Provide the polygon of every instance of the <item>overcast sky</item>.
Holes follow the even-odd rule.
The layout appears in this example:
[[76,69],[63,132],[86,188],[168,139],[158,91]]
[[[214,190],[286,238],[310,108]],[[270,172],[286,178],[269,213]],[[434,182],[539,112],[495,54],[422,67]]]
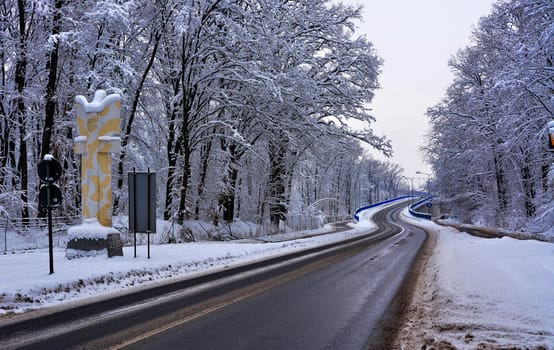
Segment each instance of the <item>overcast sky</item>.
[[418,150],[424,143],[424,136],[428,129],[427,119],[424,114],[427,109],[440,101],[453,78],[447,65],[449,58],[458,50],[468,45],[472,31],[480,18],[490,12],[494,0],[342,0],[347,4],[362,4],[364,8],[364,22],[360,24],[360,34],[364,34],[374,45],[380,57],[384,59],[383,72],[380,77],[381,88],[377,93],[372,105],[373,114],[378,120],[374,127],[378,135],[386,135],[393,143],[394,156],[391,161],[400,165],[405,169],[405,177],[420,177],[415,171],[430,172],[430,166],[423,161],[423,154]]

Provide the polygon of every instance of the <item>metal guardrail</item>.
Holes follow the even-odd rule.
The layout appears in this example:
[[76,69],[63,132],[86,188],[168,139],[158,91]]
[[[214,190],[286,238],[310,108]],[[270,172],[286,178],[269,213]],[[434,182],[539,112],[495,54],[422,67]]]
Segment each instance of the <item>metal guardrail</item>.
[[[404,199],[414,198],[413,196],[407,195],[376,203],[358,208],[353,216],[354,220],[359,223],[359,213],[365,210],[394,202]],[[425,219],[432,220],[432,214],[422,213],[417,211],[416,208],[433,198],[433,196],[429,196],[424,198],[409,206],[409,211],[412,216]]]
[[416,208],[420,206],[424,203],[428,201],[433,198],[433,196],[429,196],[411,205],[410,204],[409,210],[410,214],[415,217],[420,218],[431,220],[432,219],[432,215],[431,214],[423,213],[417,211]]
[[355,222],[359,222],[359,218],[358,214],[363,211],[372,208],[386,204],[387,204],[401,200],[410,198],[414,198],[412,196],[408,195],[404,196],[398,197],[392,199],[372,204],[358,208],[353,216]]

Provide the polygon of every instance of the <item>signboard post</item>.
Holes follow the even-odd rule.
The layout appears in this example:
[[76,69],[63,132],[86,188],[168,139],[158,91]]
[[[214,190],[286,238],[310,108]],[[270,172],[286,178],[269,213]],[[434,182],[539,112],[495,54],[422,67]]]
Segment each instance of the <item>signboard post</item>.
[[50,274],[54,274],[53,259],[53,244],[52,221],[52,208],[58,206],[62,200],[62,196],[60,187],[52,183],[58,180],[62,172],[60,163],[55,158],[48,154],[47,154],[38,166],[38,173],[39,177],[45,184],[40,187],[39,198],[39,204],[47,209],[47,213],[49,242],[49,258]]
[[147,233],[147,238],[148,260],[150,257],[150,233],[156,233],[156,179],[155,174],[148,169],[148,172],[137,172],[134,170],[128,173],[129,203],[129,230],[133,232],[134,236],[134,257],[136,257],[136,233],[139,232]]

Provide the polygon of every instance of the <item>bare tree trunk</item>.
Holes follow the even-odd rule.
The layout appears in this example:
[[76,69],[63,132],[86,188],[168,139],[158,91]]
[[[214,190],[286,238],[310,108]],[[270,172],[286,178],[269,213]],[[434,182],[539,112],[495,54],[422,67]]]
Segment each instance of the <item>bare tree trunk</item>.
[[[0,122],[0,170],[0,186],[5,184],[6,173],[9,157],[14,155],[9,153],[11,152],[10,142],[12,144],[10,132],[13,124],[9,118],[2,118]],[[0,100],[0,115],[7,116],[5,105],[7,102],[4,94],[7,88],[6,75],[6,58],[4,50],[5,44],[2,37],[0,37],[0,47],[3,51],[0,51],[0,67],[1,77]],[[3,33],[6,29],[3,25],[1,29]]]
[[[16,162],[10,162],[10,159],[14,157],[15,148],[15,144],[13,141],[12,136],[10,132],[13,127],[12,121],[8,118],[2,118],[0,122],[0,166],[0,186],[4,185],[7,177],[8,166],[12,166]],[[0,115],[6,115],[3,104],[3,95],[0,91]]]
[[176,117],[174,108],[172,108],[170,114],[168,132],[167,152],[168,164],[168,176],[166,184],[166,194],[164,212],[164,219],[168,220],[172,217],[173,193],[173,187],[175,182],[176,168],[178,156],[180,145],[176,142],[175,138],[176,132],[175,127],[175,121]]
[[536,212],[536,208],[534,203],[535,195],[536,197],[536,192],[533,180],[531,174],[528,161],[526,161],[524,166],[520,169],[525,197],[525,206],[526,216],[530,218],[535,217]]
[[21,214],[24,222],[27,222],[29,217],[28,198],[28,177],[26,131],[26,108],[24,98],[27,62],[26,53],[26,34],[25,11],[25,0],[18,0],[19,37],[19,41],[16,64],[15,71],[15,82],[17,94],[16,99],[16,112],[19,130],[19,156],[17,170],[18,170],[20,190],[22,191],[21,198],[23,205]]
[[[168,220],[172,217],[173,197],[173,189],[176,179],[176,167],[181,147],[177,134],[177,103],[173,101],[175,97],[179,95],[181,83],[181,77],[180,73],[175,76],[172,75],[173,69],[166,70],[171,74],[165,75],[164,84],[171,87],[171,95],[165,97],[166,111],[168,115],[168,136],[166,148],[166,152],[168,164],[168,172],[165,193],[164,219]],[[169,52],[174,48],[165,42],[164,50],[166,58],[170,56]]]
[[182,95],[181,106],[182,125],[180,130],[179,143],[181,147],[179,150],[182,151],[183,159],[183,172],[181,180],[181,185],[179,193],[179,203],[177,217],[178,224],[182,224],[185,218],[187,194],[191,171],[190,166],[190,158],[192,150],[190,136],[190,125],[191,111],[189,103],[190,96],[188,95],[187,82],[188,82],[186,68],[187,57],[186,56],[186,41],[184,35],[182,39],[181,58],[181,91]]
[[200,203],[204,194],[205,184],[207,173],[212,142],[213,141],[209,140],[201,147],[200,161],[199,180],[197,191],[197,197],[195,202],[194,211],[194,216],[195,220],[199,220],[200,208]]
[[353,213],[352,202],[351,188],[352,186],[352,168],[348,168],[348,174],[346,178],[345,187],[345,191],[343,195],[344,197],[344,206],[346,213]]
[[263,224],[265,213],[266,205],[267,201],[266,200],[268,191],[266,187],[265,189],[260,185],[258,188],[258,192],[257,199],[258,203],[257,208],[257,215],[255,223],[259,225]]
[[46,64],[46,69],[49,70],[45,96],[45,118],[41,144],[40,159],[50,152],[50,146],[52,138],[54,123],[56,104],[55,98],[57,81],[58,62],[59,40],[57,37],[60,31],[61,23],[61,8],[63,4],[63,0],[55,0],[55,9],[52,21],[52,29],[51,33],[54,38],[53,46]]
[[550,167],[550,164],[548,163],[544,163],[541,167],[541,179],[542,189],[544,193],[548,192],[548,175]]
[[180,225],[184,222],[186,210],[187,190],[188,192],[191,170],[190,157],[192,151],[190,145],[190,137],[188,131],[188,123],[184,123],[182,133],[182,140],[181,144],[183,145],[183,172],[181,180],[181,185],[179,193],[180,194],[177,221]]
[[493,160],[495,172],[495,176],[497,188],[497,198],[499,207],[502,212],[507,208],[507,196],[506,192],[504,175],[501,166],[499,156],[497,153],[495,144],[492,148],[493,152]]
[[286,189],[286,167],[285,163],[286,147],[282,145],[282,141],[277,141],[270,144],[269,151],[270,169],[267,190],[268,191],[269,211],[271,227],[271,233],[277,233],[279,229],[279,222],[286,220],[287,210],[285,193]]
[[229,158],[226,171],[226,175],[224,179],[225,187],[219,198],[219,203],[223,210],[223,218],[227,223],[231,223],[234,219],[235,215],[236,188],[241,158],[245,152],[245,150],[240,148],[241,147],[232,142],[229,145],[222,141],[222,148],[228,152]]
[[130,135],[132,131],[133,123],[135,119],[139,101],[141,96],[144,84],[156,57],[157,51],[162,34],[161,30],[158,30],[153,36],[153,46],[147,66],[145,68],[134,94],[129,115],[124,134],[121,140],[121,151],[119,156],[116,188],[114,195],[113,214],[116,214],[119,206],[124,180],[124,162],[127,150],[127,146],[129,142]]
[[232,223],[234,218],[235,212],[236,186],[238,175],[238,168],[230,166],[227,172],[226,187],[223,193],[220,194],[219,203],[223,209],[223,217],[224,221],[228,223]]

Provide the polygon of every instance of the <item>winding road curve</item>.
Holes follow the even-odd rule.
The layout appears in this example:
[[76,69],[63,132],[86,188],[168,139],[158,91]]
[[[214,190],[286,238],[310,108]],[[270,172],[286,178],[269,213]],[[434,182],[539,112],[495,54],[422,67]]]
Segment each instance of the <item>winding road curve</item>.
[[58,349],[68,348],[91,349],[349,349],[385,349],[394,335],[394,325],[401,308],[398,302],[403,283],[410,274],[412,263],[426,240],[427,235],[421,229],[402,222],[399,217],[406,204],[396,204],[377,213],[373,218],[379,228],[367,234],[347,241],[305,251],[180,282],[154,288],[97,303],[0,326],[0,344],[1,348]]

